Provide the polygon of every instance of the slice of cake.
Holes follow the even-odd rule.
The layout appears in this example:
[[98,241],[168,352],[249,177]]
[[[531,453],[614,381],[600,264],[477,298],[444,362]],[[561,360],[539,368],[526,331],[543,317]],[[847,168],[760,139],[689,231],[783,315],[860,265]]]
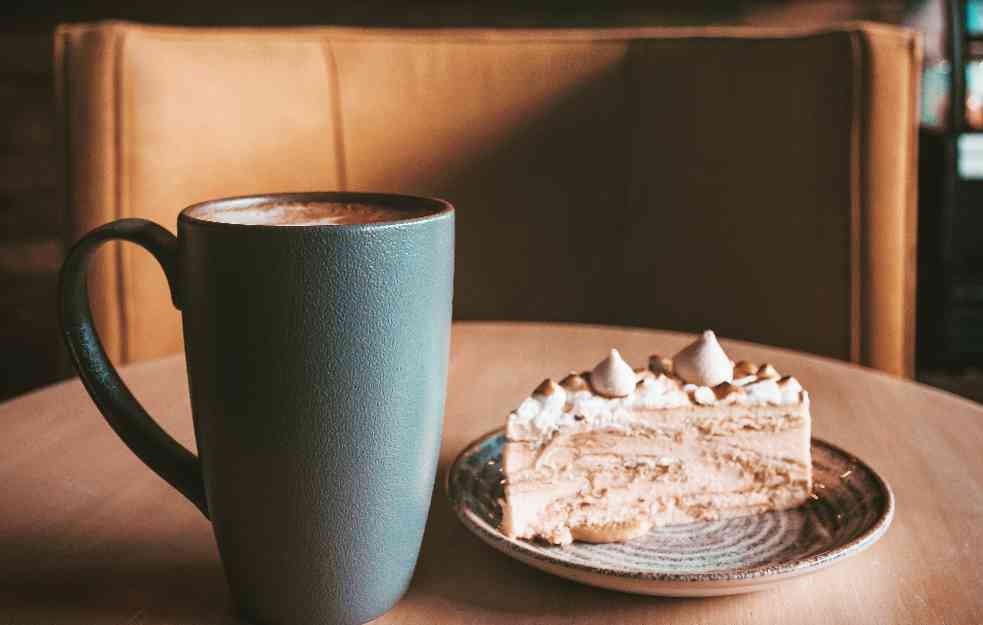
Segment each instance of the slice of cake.
[[806,502],[811,490],[809,395],[793,377],[781,375],[771,364],[732,363],[709,330],[671,359],[652,355],[648,368],[633,370],[615,350],[590,372],[572,373],[558,383],[547,379],[509,415],[502,464],[505,478],[502,531],[512,538],[540,539],[559,545],[574,541],[617,542],[640,536],[655,526],[716,519],[794,507]]

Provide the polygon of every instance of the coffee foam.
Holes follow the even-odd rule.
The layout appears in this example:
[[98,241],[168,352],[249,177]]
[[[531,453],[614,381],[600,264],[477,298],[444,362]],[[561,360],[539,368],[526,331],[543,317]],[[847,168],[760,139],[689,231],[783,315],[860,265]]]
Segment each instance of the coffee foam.
[[304,203],[276,203],[256,205],[245,207],[216,207],[199,209],[191,215],[196,218],[213,222],[246,225],[285,226],[336,225],[387,222],[397,221],[422,217],[432,213],[428,210],[401,210],[375,204],[331,202],[308,202]]

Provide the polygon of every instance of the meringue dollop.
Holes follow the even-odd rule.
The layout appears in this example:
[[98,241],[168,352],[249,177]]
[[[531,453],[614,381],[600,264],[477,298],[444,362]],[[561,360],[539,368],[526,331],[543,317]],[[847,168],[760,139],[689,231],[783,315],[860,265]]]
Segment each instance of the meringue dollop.
[[624,397],[630,395],[635,389],[637,381],[637,375],[630,365],[624,361],[617,349],[612,349],[607,357],[595,366],[590,375],[590,383],[596,393],[609,397]]
[[712,331],[708,330],[703,333],[701,337],[680,351],[673,358],[674,370],[677,376],[688,383],[712,387],[725,382],[731,382],[733,378],[734,366],[723,350]]

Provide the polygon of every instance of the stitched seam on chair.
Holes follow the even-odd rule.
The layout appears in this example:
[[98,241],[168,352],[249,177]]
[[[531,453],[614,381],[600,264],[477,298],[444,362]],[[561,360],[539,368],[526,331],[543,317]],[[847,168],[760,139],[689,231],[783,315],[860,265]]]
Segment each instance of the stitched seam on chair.
[[69,133],[70,124],[68,119],[69,113],[72,109],[66,76],[71,56],[71,39],[66,31],[56,32],[55,45],[55,82],[57,110],[57,120],[60,125],[57,137],[60,144],[57,149],[58,164],[61,171],[59,178],[63,184],[58,185],[59,200],[62,219],[62,245],[65,252],[74,242],[74,233],[78,226],[70,209],[73,172],[69,155],[71,140]]
[[[57,206],[60,213],[60,232],[61,256],[63,261],[74,242],[72,233],[76,231],[77,225],[70,209],[72,171],[70,165],[69,152],[71,141],[68,131],[69,127],[68,116],[71,109],[66,75],[71,52],[71,40],[66,31],[61,28],[56,28],[53,40],[55,108],[56,130],[55,134],[58,182],[55,189]],[[66,358],[67,354],[66,350],[57,350],[55,360],[55,365],[58,375],[65,376],[73,369]]]
[[906,174],[908,178],[905,201],[905,238],[903,248],[908,257],[904,298],[910,309],[905,312],[904,351],[902,366],[903,373],[908,377],[914,377],[916,364],[915,359],[917,332],[916,299],[917,295],[917,251],[918,247],[917,230],[918,217],[917,192],[918,116],[919,96],[918,83],[922,70],[922,47],[920,39],[917,35],[909,37],[908,46],[910,65],[909,70],[908,115],[906,123],[910,136],[908,148]]
[[[122,61],[125,32],[121,29],[111,29],[112,34],[113,126],[113,173],[114,219],[123,218],[122,209],[123,182],[122,135]],[[120,332],[120,347],[121,361],[125,363],[131,360],[129,329],[129,316],[125,299],[127,274],[125,264],[125,251],[121,242],[116,242],[114,251],[117,266],[116,283]]]
[[[636,207],[648,206],[648,196],[640,191],[637,184],[636,169],[645,160],[639,151],[643,142],[639,138],[641,134],[642,118],[642,91],[639,79],[642,65],[647,57],[640,61],[639,56],[649,52],[635,40],[627,40],[625,48],[625,56],[622,64],[624,80],[623,96],[625,105],[628,109],[623,116],[627,121],[628,126],[625,130],[627,146],[625,151],[629,159],[626,167],[621,168],[626,172],[626,186],[625,201],[630,214],[645,214],[644,210],[636,212]],[[613,298],[617,300],[619,294],[615,293]],[[650,316],[645,322],[651,324]]]
[[330,41],[326,39],[321,43],[324,56],[330,92],[329,96],[332,122],[338,185],[340,190],[348,191],[348,183],[346,153],[340,79],[336,55]]
[[863,225],[863,177],[861,169],[863,161],[861,157],[864,95],[862,92],[864,83],[863,77],[864,55],[863,44],[860,33],[850,33],[853,62],[852,81],[852,108],[850,136],[850,207],[848,280],[849,288],[849,334],[848,339],[849,355],[851,362],[861,362],[864,349],[862,344],[863,310]]

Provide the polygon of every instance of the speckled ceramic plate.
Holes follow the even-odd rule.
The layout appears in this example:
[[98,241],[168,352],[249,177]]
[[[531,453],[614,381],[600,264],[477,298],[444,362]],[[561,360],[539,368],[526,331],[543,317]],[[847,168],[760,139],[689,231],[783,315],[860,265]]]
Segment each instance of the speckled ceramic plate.
[[504,435],[501,429],[479,438],[460,453],[447,474],[446,489],[452,505],[464,525],[486,544],[535,568],[589,585],[628,592],[664,596],[704,596],[734,594],[761,590],[782,580],[818,571],[869,547],[887,531],[893,517],[895,502],[888,484],[869,467],[850,454],[822,440],[811,440],[816,499],[797,509],[746,516],[715,522],[694,523],[655,529],[642,538],[621,544],[598,545],[578,543],[563,547],[507,538],[500,531],[502,486],[500,464]]

